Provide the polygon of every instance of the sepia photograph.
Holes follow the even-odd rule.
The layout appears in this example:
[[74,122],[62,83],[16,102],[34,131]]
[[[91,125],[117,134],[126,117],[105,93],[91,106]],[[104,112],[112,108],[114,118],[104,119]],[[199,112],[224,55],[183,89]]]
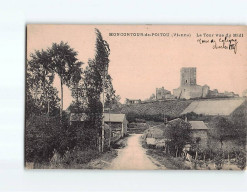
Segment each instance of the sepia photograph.
[[26,30],[25,104],[25,130],[24,141],[25,169],[93,169],[118,170],[245,170],[247,146],[246,142],[247,122],[247,30],[246,26],[236,26],[170,25],[79,25],[27,24]]

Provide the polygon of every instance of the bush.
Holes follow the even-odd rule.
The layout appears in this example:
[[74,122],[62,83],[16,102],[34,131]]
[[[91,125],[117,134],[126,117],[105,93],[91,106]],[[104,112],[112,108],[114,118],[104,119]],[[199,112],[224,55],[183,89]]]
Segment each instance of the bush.
[[215,155],[214,159],[215,167],[217,170],[221,170],[223,166],[224,162],[224,158],[223,153],[224,155],[223,151],[218,151]]
[[238,168],[241,168],[239,169],[244,170],[246,167],[246,152],[241,151],[239,155],[237,157],[236,161]]
[[61,124],[57,123],[57,119],[51,119],[51,120],[46,116],[34,116],[32,117],[26,121],[25,142],[25,158],[26,162],[39,162],[46,161],[46,162],[52,157],[54,149],[59,149],[61,134],[60,129],[60,125]]
[[69,125],[69,119],[68,115],[64,112],[62,120],[60,116],[52,117],[48,117],[47,115],[39,116],[34,116],[26,120],[25,151],[25,162],[38,162],[40,163],[45,162],[49,162],[54,155],[54,151],[60,155],[63,156],[67,150],[73,150],[74,148],[78,148],[81,150],[95,149],[97,144],[97,132],[93,129],[88,127],[84,127],[84,125],[80,124]]
[[89,149],[82,151],[78,148],[76,148],[70,151],[66,151],[64,155],[62,157],[56,150],[53,155],[53,156],[50,161],[49,166],[49,168],[76,168],[76,166],[82,164],[87,163],[92,160],[100,156],[100,154],[97,150]]

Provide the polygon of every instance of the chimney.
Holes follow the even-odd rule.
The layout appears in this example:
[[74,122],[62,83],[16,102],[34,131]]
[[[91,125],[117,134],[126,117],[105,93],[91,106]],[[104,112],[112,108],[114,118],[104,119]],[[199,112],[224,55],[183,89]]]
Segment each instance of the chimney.
[[188,122],[187,116],[185,116],[185,122]]

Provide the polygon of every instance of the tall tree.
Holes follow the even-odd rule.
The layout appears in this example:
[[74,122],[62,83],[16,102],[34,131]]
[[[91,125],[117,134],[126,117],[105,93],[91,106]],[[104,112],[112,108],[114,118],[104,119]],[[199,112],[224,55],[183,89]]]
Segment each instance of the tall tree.
[[[40,51],[38,50],[33,53],[31,53],[30,58],[27,62],[26,88],[26,94],[28,110],[36,107],[36,115],[39,111],[41,113],[45,113],[49,114],[49,112],[59,105],[58,104],[59,99],[57,95],[57,91],[52,85],[54,78],[54,72],[52,69],[49,59],[49,55],[47,51],[42,50]],[[30,102],[33,105],[29,105]]]
[[57,73],[60,78],[61,96],[61,101],[60,114],[62,117],[63,105],[63,86],[64,84],[68,86],[72,83],[75,83],[80,81],[82,72],[81,68],[82,62],[78,61],[77,57],[78,53],[66,43],[65,44],[63,41],[58,44],[57,43],[53,43],[51,48],[48,48],[48,52],[50,56],[51,64],[53,68],[53,70]]
[[95,29],[96,35],[96,43],[95,50],[96,50],[94,59],[90,59],[88,62],[88,66],[85,71],[85,86],[88,104],[88,111],[90,120],[92,124],[96,130],[97,135],[102,137],[101,150],[102,151],[103,151],[103,147],[104,139],[103,141],[104,133],[104,126],[102,118],[103,116],[102,114],[104,110],[104,99],[100,101],[102,96],[104,97],[105,96],[106,80],[108,73],[109,60],[110,50],[108,43],[104,40],[103,39],[101,32],[97,29]]

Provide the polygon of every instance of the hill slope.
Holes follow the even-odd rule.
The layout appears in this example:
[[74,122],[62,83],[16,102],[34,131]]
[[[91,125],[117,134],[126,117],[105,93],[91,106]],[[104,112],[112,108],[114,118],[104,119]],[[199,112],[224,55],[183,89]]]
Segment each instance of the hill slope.
[[141,115],[152,115],[163,114],[171,116],[179,116],[184,110],[184,109],[188,107],[193,100],[176,100],[172,101],[169,101],[153,102],[137,104],[129,105],[122,105],[122,107],[119,111],[122,113],[123,113],[127,114],[131,112],[134,113]]
[[[155,115],[164,114],[168,116],[175,117],[177,117],[190,107],[195,104],[198,104],[198,102],[203,105],[203,110],[208,110],[208,104],[210,104],[214,103],[212,108],[214,112],[219,112],[218,114],[220,114],[219,110],[218,106],[222,110],[231,108],[231,112],[235,110],[246,101],[246,99],[240,98],[237,98],[233,99],[212,99],[190,100],[181,100],[153,102],[144,103],[138,104],[126,105],[122,105],[118,112],[126,114],[133,113],[139,115]],[[237,105],[233,104],[232,102],[237,103]],[[191,110],[190,112],[191,112],[195,110]],[[246,103],[245,106],[246,108]]]

